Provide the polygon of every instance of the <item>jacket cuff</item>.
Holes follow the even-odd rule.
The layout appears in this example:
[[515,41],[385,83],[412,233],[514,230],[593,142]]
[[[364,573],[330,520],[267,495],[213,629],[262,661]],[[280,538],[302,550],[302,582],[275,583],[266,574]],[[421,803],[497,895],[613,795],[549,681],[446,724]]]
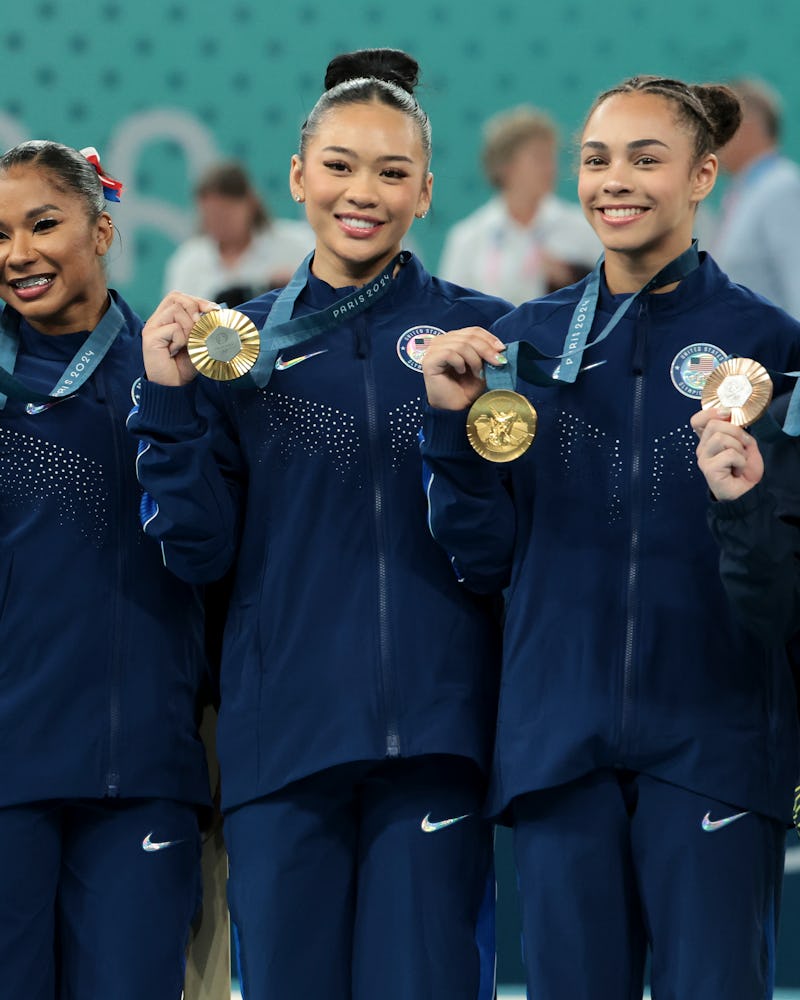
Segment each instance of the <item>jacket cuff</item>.
[[143,379],[137,418],[140,426],[162,429],[168,429],[173,433],[180,430],[195,427],[198,421],[196,405],[196,380],[182,387],[163,386]]
[[478,458],[468,440],[466,430],[466,422],[468,410],[453,411],[437,409],[426,404],[423,415],[423,437],[428,450],[433,453],[442,454],[471,454]]
[[774,503],[772,495],[761,480],[754,488],[734,500],[719,500],[710,504],[710,512],[712,517],[720,521],[733,520],[740,520],[749,516],[755,511],[762,507],[769,506]]

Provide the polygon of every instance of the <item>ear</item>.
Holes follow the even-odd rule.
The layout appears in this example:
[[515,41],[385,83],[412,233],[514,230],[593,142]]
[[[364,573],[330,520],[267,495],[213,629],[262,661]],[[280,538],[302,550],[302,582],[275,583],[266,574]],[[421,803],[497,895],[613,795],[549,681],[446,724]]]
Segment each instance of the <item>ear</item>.
[[305,201],[305,196],[303,174],[303,166],[302,161],[298,154],[294,154],[291,160],[289,178],[290,191],[294,200],[301,203]]
[[98,218],[96,225],[96,252],[98,256],[104,256],[110,248],[113,241],[114,231],[114,226],[110,214],[106,212],[102,212]]
[[694,166],[692,173],[692,202],[697,204],[706,198],[713,189],[717,178],[719,167],[717,156],[711,153],[703,157],[699,163]]
[[430,207],[432,199],[433,173],[428,172],[423,182],[415,211],[416,218],[421,218],[426,215]]

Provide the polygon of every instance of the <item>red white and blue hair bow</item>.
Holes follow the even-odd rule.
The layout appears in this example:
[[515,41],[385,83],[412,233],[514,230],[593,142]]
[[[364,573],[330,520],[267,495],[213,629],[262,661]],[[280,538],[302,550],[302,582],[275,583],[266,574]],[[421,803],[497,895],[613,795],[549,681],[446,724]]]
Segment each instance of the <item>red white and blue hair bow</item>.
[[79,150],[95,169],[98,175],[102,185],[105,198],[108,201],[119,202],[123,186],[121,182],[105,174],[101,166],[99,155],[95,147],[87,147]]

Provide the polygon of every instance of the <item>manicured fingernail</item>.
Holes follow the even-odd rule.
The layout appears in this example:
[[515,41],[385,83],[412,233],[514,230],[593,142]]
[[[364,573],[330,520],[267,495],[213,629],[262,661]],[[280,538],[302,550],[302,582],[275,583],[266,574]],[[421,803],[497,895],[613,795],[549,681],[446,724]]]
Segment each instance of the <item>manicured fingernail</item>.
[[507,364],[507,358],[504,354],[498,353],[495,357],[494,363],[497,365],[503,365]]

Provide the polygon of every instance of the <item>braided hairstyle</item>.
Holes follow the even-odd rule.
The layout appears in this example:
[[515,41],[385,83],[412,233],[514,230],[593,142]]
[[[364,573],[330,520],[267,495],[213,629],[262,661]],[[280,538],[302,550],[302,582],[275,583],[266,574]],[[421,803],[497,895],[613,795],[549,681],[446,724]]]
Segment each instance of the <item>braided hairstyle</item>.
[[694,154],[696,162],[723,146],[731,139],[741,123],[742,114],[740,101],[731,88],[720,84],[688,84],[676,79],[666,77],[642,75],[629,78],[598,96],[594,102],[586,118],[587,122],[598,107],[611,97],[620,94],[638,93],[653,94],[664,98],[670,102],[678,120],[694,137]]

